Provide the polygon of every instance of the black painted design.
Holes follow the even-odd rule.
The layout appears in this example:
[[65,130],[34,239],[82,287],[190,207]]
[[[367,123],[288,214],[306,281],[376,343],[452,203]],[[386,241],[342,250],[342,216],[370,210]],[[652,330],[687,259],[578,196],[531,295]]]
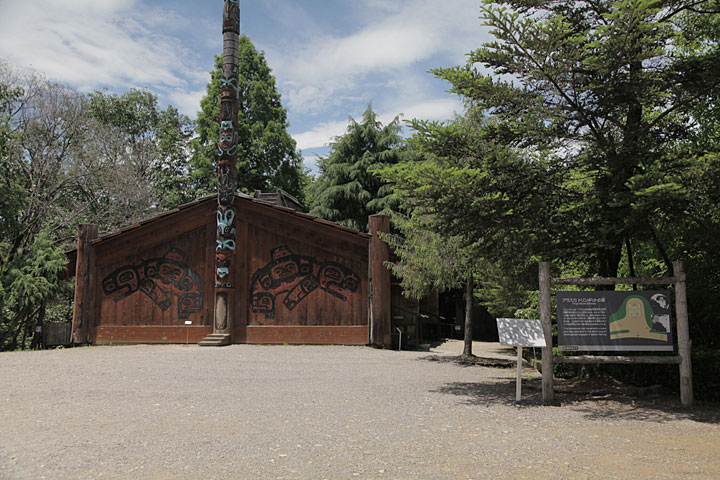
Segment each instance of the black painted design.
[[202,282],[200,276],[185,263],[185,254],[181,249],[170,248],[164,256],[153,258],[123,266],[106,276],[102,282],[103,293],[112,297],[116,302],[136,292],[140,291],[146,295],[163,311],[167,310],[173,303],[173,297],[177,298],[176,302],[180,319],[186,319],[192,314],[201,312],[203,300],[202,291]]
[[276,310],[276,296],[286,293],[283,303],[289,310],[293,310],[307,295],[319,288],[342,300],[346,300],[348,295],[356,293],[360,285],[360,280],[357,274],[341,264],[331,261],[320,261],[313,257],[295,254],[285,245],[274,248],[271,252],[271,261],[263,267],[255,271],[251,279],[250,295],[252,312],[264,314],[266,318],[273,318]]

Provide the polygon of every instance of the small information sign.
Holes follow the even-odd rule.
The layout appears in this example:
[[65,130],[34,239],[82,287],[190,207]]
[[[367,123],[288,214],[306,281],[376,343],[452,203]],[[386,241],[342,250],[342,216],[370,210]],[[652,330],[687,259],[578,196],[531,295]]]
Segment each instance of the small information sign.
[[513,346],[517,346],[517,367],[516,390],[516,402],[520,402],[521,396],[522,362],[522,347],[545,347],[546,343],[540,319],[518,319],[498,318],[497,321],[499,340],[502,345]]
[[544,335],[542,330],[541,321],[538,319],[520,319],[498,318],[497,321],[499,340],[502,345],[514,346],[537,347],[542,347],[546,346]]

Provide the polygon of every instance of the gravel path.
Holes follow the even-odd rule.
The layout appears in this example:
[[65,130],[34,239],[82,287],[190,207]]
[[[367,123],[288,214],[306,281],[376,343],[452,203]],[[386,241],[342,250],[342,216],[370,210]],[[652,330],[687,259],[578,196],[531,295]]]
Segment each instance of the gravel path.
[[523,404],[514,405],[514,369],[463,366],[443,359],[441,353],[384,351],[360,347],[270,346],[237,345],[220,348],[175,345],[100,347],[0,354],[0,479],[136,479],[401,479],[562,478],[570,479],[655,478],[720,478],[720,406],[679,409],[677,400],[638,403],[629,399],[559,396],[560,406],[540,406],[537,375],[528,369]]

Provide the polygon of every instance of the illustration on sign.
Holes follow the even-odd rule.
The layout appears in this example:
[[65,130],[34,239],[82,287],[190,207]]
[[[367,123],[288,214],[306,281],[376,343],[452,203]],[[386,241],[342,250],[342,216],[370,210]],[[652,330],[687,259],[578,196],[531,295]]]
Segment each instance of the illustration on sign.
[[185,254],[181,249],[170,248],[164,256],[149,259],[120,267],[105,277],[102,281],[102,291],[116,302],[136,292],[140,291],[149,297],[162,311],[166,311],[173,303],[173,297],[177,297],[177,303],[179,318],[184,319],[188,318],[190,314],[200,313],[203,301],[202,292],[202,283],[199,275],[185,263]]
[[251,279],[251,288],[250,292],[252,313],[264,313],[266,318],[274,318],[276,307],[276,296],[287,292],[283,303],[289,310],[293,310],[307,295],[319,288],[342,300],[347,300],[347,295],[357,292],[360,282],[358,275],[346,267],[338,263],[330,261],[320,261],[313,257],[295,254],[286,245],[275,247],[271,252],[271,261],[266,265],[255,272]]
[[[632,295],[625,299],[620,309],[610,316],[610,339],[615,340],[623,338],[643,338],[662,341],[666,341],[668,336],[669,324],[669,315],[653,315],[653,311],[649,301],[644,297],[637,295]],[[653,317],[667,319],[668,326],[664,325],[664,321],[653,322]]]
[[557,296],[558,300],[558,322],[559,346],[561,350],[593,350],[660,351],[673,349],[671,330],[669,293],[665,291],[642,291],[626,292],[614,291],[612,292],[559,292]]

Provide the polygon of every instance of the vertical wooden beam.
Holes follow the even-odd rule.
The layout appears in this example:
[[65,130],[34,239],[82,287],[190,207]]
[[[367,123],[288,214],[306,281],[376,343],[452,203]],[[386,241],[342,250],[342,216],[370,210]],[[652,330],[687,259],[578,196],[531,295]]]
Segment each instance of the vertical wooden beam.
[[692,377],[691,354],[691,342],[689,334],[689,325],[686,292],[686,275],[683,269],[683,264],[680,260],[673,263],[673,269],[675,280],[675,300],[677,324],[678,350],[680,358],[679,371],[680,369],[680,386],[681,402],[683,406],[690,406],[694,403]]
[[236,290],[235,311],[233,319],[233,330],[232,339],[234,343],[244,343],[246,336],[246,329],[248,321],[248,315],[250,308],[249,287],[249,283],[251,275],[249,261],[248,236],[248,224],[244,221],[237,221],[236,226],[237,232],[236,237],[237,241],[236,260],[236,280],[237,286]]
[[550,290],[551,286],[550,267],[550,262],[539,262],[539,305],[541,322],[546,343],[546,346],[542,348],[542,392],[543,402],[550,402],[554,400],[553,379],[553,366],[551,306]]
[[370,343],[375,346],[387,348],[391,348],[391,280],[390,273],[385,264],[389,259],[389,246],[379,237],[378,232],[389,233],[390,218],[385,215],[373,215],[368,218],[371,235],[369,246],[370,318]]
[[91,224],[80,224],[78,230],[75,281],[74,302],[72,326],[72,344],[87,344],[93,340],[90,336],[92,323],[94,319],[95,271],[95,251],[90,242],[98,236],[98,226]]

